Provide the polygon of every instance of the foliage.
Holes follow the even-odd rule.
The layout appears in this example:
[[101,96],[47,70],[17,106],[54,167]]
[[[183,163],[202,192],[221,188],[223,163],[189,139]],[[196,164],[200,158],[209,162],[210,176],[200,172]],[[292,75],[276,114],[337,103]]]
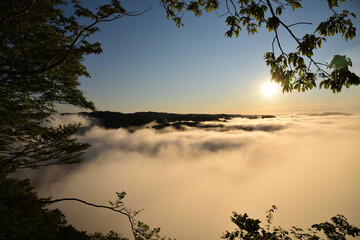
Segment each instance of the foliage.
[[[95,205],[80,199],[71,198],[55,199],[39,199],[28,180],[21,181],[8,178],[9,174],[24,168],[37,168],[50,165],[71,164],[81,162],[84,151],[91,145],[78,142],[73,135],[81,128],[80,124],[61,125],[55,127],[51,126],[51,114],[55,113],[55,104],[68,104],[84,109],[95,110],[94,104],[85,98],[82,91],[78,89],[80,76],[90,77],[82,62],[87,54],[100,54],[102,50],[99,42],[88,42],[89,37],[99,30],[98,25],[103,22],[113,21],[126,16],[138,16],[149,10],[138,12],[128,12],[123,8],[118,0],[111,0],[109,4],[100,5],[93,11],[80,5],[80,1],[46,0],[5,0],[0,2],[0,192],[0,239],[87,239],[122,240],[127,239],[113,231],[105,235],[98,233],[89,235],[67,224],[64,215],[58,210],[45,209],[48,204],[63,201],[77,201],[95,207],[100,207],[119,212],[127,216],[132,225],[132,229],[136,236],[146,236],[150,239],[161,239],[158,234],[160,229],[152,229],[140,222],[135,222],[134,217],[139,211],[132,212],[125,208],[122,201],[126,193],[118,193],[118,200],[110,206]],[[67,3],[71,5],[72,13],[62,11]]]
[[89,235],[89,240],[127,240],[129,239],[122,236],[122,235],[117,233],[113,231],[110,231],[109,233],[105,235],[101,233],[97,232],[96,232],[93,234]]
[[0,239],[15,240],[20,240],[25,239],[32,240],[44,239],[55,240],[57,236],[56,235],[59,227],[63,227],[66,223],[64,215],[58,210],[50,210],[45,208],[46,204],[41,202],[33,202],[37,200],[47,200],[45,199],[39,199],[34,191],[28,180],[2,179],[0,185],[0,194],[1,198],[6,197],[26,198],[30,201],[18,201],[1,199],[0,204]]
[[138,210],[132,211],[124,206],[123,198],[124,199],[126,195],[125,191],[120,193],[116,192],[117,198],[115,202],[109,201],[109,203],[111,206],[111,210],[119,212],[127,216],[129,220],[134,239],[137,240],[171,240],[171,238],[162,237],[159,235],[160,231],[160,228],[151,228],[146,224],[142,222],[135,219],[135,215],[136,216],[143,210]]
[[[71,225],[68,225],[63,213],[59,209],[52,210],[46,209],[47,205],[57,202],[73,200],[76,199],[63,199],[39,198],[31,185],[29,179],[21,180],[10,178],[2,178],[0,182],[0,239],[15,240],[21,240],[25,239],[32,240],[44,239],[51,240],[127,240],[127,238],[111,230],[108,234],[97,233],[89,234],[84,231],[80,231]],[[133,234],[135,240],[172,240],[169,238],[159,236],[160,228],[151,228],[146,224],[140,221],[135,220],[135,216],[141,211],[131,211],[124,207],[123,199],[126,195],[126,192],[117,193],[117,198],[115,202],[110,202],[110,206],[98,205],[86,202],[82,200],[78,200],[88,205],[95,207],[109,209],[113,211],[118,212],[128,217],[130,221]]]
[[354,226],[348,223],[346,218],[341,215],[337,215],[331,218],[332,223],[328,222],[315,224],[306,232],[302,229],[294,226],[290,231],[286,231],[279,226],[275,227],[270,232],[270,228],[272,224],[273,212],[277,209],[276,206],[272,206],[272,208],[267,211],[266,222],[267,223],[265,229],[260,226],[261,221],[257,219],[252,219],[246,214],[238,214],[234,211],[231,220],[238,228],[232,232],[226,231],[221,238],[232,240],[238,239],[241,240],[290,240],[294,239],[303,240],[318,240],[323,239],[317,235],[321,232],[323,232],[328,240],[346,240],[346,236],[356,237],[360,235],[360,228]]
[[[100,5],[94,11],[84,7],[76,0],[1,0],[0,5],[0,239],[40,239],[123,240],[128,239],[112,231],[105,235],[100,233],[88,234],[67,224],[65,217],[58,209],[52,210],[45,208],[49,204],[62,201],[77,201],[91,206],[109,209],[120,213],[128,217],[135,240],[166,240],[159,235],[160,228],[152,228],[134,218],[140,211],[132,211],[124,207],[123,200],[126,194],[122,192],[117,194],[118,199],[109,206],[98,205],[74,198],[65,198],[61,199],[39,198],[28,180],[19,180],[8,178],[9,174],[24,168],[36,168],[56,164],[71,164],[80,162],[88,144],[79,142],[72,136],[81,128],[79,124],[52,127],[48,125],[51,120],[50,115],[56,112],[54,104],[68,104],[84,109],[95,110],[94,104],[85,98],[83,92],[78,89],[80,76],[90,77],[83,63],[85,55],[102,53],[101,43],[88,41],[89,37],[99,30],[98,25],[103,22],[113,21],[127,16],[137,16],[149,10],[138,12],[129,12],[124,9],[118,0],[111,0],[109,4]],[[294,36],[290,28],[299,23],[287,25],[278,18],[287,6],[294,10],[301,7],[301,0],[279,0],[267,1],[238,0],[239,10],[233,0],[226,0],[227,14],[226,22],[230,28],[225,35],[229,37],[238,36],[244,25],[249,34],[256,34],[263,23],[270,32],[275,32],[272,52],[265,54],[266,64],[270,66],[273,79],[282,84],[284,91],[312,89],[317,78],[324,78],[319,87],[331,88],[335,93],[341,91],[342,86],[359,85],[359,77],[347,69],[352,64],[350,59],[345,56],[336,55],[330,64],[325,64],[332,72],[328,73],[322,68],[322,64],[313,60],[313,51],[321,46],[326,37],[341,34],[345,40],[352,39],[356,34],[351,19],[355,14],[345,11],[339,14],[332,9],[338,5],[338,0],[328,0],[328,4],[334,15],[319,25],[314,34],[307,34],[301,39]],[[289,239],[289,233],[278,227],[269,232],[274,208],[268,212],[267,231],[260,227],[260,221],[249,218],[247,214],[241,215],[234,213],[232,220],[240,229],[233,232],[227,232],[223,238],[232,239]],[[178,27],[182,26],[181,16],[177,14],[185,9],[200,17],[204,11],[209,12],[218,9],[220,3],[216,0],[199,0],[188,3],[180,0],[159,0],[166,10],[167,17],[172,19]],[[338,215],[332,219],[332,223],[327,222],[313,225],[314,231],[323,231],[329,239],[345,239],[345,235],[358,236],[360,229],[348,224],[345,217]],[[287,54],[282,49],[277,31],[280,26],[284,27],[298,43],[297,51]],[[294,228],[290,232],[298,239],[320,239],[313,235],[302,233],[301,229]],[[62,9],[69,3],[74,12],[65,14]],[[274,41],[278,44],[280,55],[276,56],[274,48]],[[305,64],[304,57],[308,59],[309,65]],[[309,66],[315,66],[315,73]],[[269,10],[271,15],[266,17]],[[272,5],[276,5],[275,12]]]
[[[53,127],[47,127],[50,115],[55,112],[54,104],[69,104],[84,109],[95,110],[94,104],[85,98],[82,91],[78,89],[80,76],[90,77],[82,62],[85,55],[102,53],[100,42],[90,42],[86,39],[99,30],[98,23],[117,20],[125,16],[136,16],[143,13],[139,12],[128,12],[123,8],[118,0],[113,0],[108,4],[100,5],[94,12],[82,6],[79,1],[47,0],[2,0],[0,4],[0,175],[5,176],[22,168],[37,168],[54,164],[70,164],[79,162],[84,152],[90,145],[78,142],[73,136],[81,127],[76,124]],[[73,11],[66,14],[62,10],[66,4],[70,4]]]
[[[68,224],[62,212],[58,209],[50,210],[45,207],[54,202],[64,201],[60,199],[52,200],[49,198],[39,198],[31,185],[29,180],[22,180],[7,178],[2,178],[0,185],[0,239],[15,240],[21,239],[76,240],[127,240],[127,238],[111,230],[107,235],[97,232],[90,234],[84,231],[80,231]],[[278,208],[274,206],[267,212],[265,228],[261,227],[261,221],[257,219],[252,219],[246,214],[238,214],[234,212],[231,220],[238,228],[232,232],[226,231],[221,238],[232,240],[238,239],[249,240],[278,240],[282,239],[289,240],[295,239],[304,240],[320,240],[319,233],[323,232],[328,240],[346,240],[348,236],[355,237],[360,236],[360,228],[351,225],[344,216],[338,215],[332,218],[330,222],[326,222],[313,225],[307,232],[300,228],[294,227],[289,231],[285,230],[278,226],[271,229],[274,211]],[[131,211],[125,208],[123,203],[126,193],[122,192],[117,194],[117,199],[108,206],[91,204],[95,206],[110,209],[114,211],[120,210],[130,214],[129,215],[135,240],[170,240],[172,239],[159,236],[160,228],[152,228],[140,221],[133,219],[139,211]]]
[[[351,61],[344,61],[342,65],[338,65],[334,68],[332,63],[328,64],[319,62],[314,59],[314,51],[321,47],[328,37],[338,34],[342,36],[346,41],[353,39],[356,35],[356,29],[353,25],[352,19],[356,18],[355,14],[345,10],[340,13],[336,12],[335,8],[339,6],[339,0],[328,0],[327,3],[333,15],[319,24],[314,33],[308,33],[301,37],[295,35],[292,27],[302,24],[313,24],[309,22],[299,22],[288,24],[282,21],[280,17],[284,11],[289,9],[293,11],[302,7],[302,0],[240,0],[236,1],[230,0],[225,0],[226,13],[220,16],[226,16],[225,22],[229,26],[229,30],[224,35],[228,37],[239,37],[239,33],[245,28],[249,35],[253,35],[258,33],[258,29],[265,25],[269,32],[274,32],[274,38],[272,44],[272,51],[265,53],[264,58],[267,66],[269,66],[272,80],[278,83],[282,86],[283,92],[290,92],[295,89],[299,91],[304,91],[312,89],[317,86],[316,80],[321,79],[319,87],[329,88],[335,93],[341,92],[343,86],[348,87],[360,84],[360,79],[357,75],[350,71]],[[172,19],[178,27],[183,26],[182,20],[183,10],[194,13],[195,16],[201,16],[204,11],[209,12],[218,10],[220,5],[219,0],[199,0],[187,2],[180,0],[161,0],[161,3],[166,10],[167,17]],[[278,32],[280,27],[284,28],[297,44],[296,51],[287,53],[282,46]],[[349,59],[345,56],[335,55],[332,62],[337,61],[338,57]],[[341,3],[346,0],[340,0]]]
[[160,228],[155,228],[151,229],[148,225],[140,221],[137,221],[134,229],[135,235],[135,240],[171,240],[171,238],[163,237],[162,238],[159,234],[160,232]]

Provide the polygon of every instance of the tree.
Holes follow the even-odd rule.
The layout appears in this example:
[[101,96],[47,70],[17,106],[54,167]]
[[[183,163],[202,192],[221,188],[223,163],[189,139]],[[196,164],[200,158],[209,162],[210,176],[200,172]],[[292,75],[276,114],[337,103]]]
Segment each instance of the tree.
[[111,231],[106,235],[96,232],[93,234],[89,234],[84,231],[80,231],[71,225],[68,225],[64,214],[58,209],[50,210],[45,207],[53,201],[49,198],[39,198],[30,183],[29,179],[23,180],[7,178],[0,181],[0,239],[13,240],[24,240],[22,239],[33,240],[43,239],[52,240],[129,240],[122,235]]
[[356,237],[360,235],[360,228],[354,226],[348,223],[347,219],[341,215],[337,215],[331,218],[331,223],[327,222],[313,225],[306,233],[302,228],[294,227],[289,231],[283,229],[279,226],[273,227],[272,232],[270,229],[272,224],[273,214],[277,208],[274,204],[271,209],[267,211],[266,224],[265,229],[260,226],[261,221],[257,219],[252,219],[246,214],[238,214],[234,211],[231,220],[238,228],[232,232],[226,231],[221,238],[232,240],[287,240],[297,239],[302,240],[320,240],[321,238],[317,235],[319,232],[323,232],[328,240],[346,240],[346,236]]
[[[113,21],[126,16],[136,16],[146,12],[128,12],[123,8],[118,0],[112,0],[110,4],[99,5],[96,10],[92,11],[81,6],[79,1],[47,0],[5,0],[0,2],[0,175],[5,176],[22,168],[36,168],[56,164],[71,164],[81,162],[84,151],[91,145],[78,142],[73,136],[80,128],[80,124],[73,124],[65,126],[46,127],[45,123],[49,121],[49,116],[55,112],[55,104],[69,104],[84,109],[95,110],[94,104],[85,98],[82,91],[78,89],[80,76],[90,77],[82,62],[87,54],[100,54],[102,50],[99,42],[92,43],[87,40],[90,36],[99,30],[98,23]],[[71,4],[74,12],[65,14],[62,9],[65,4]]]
[[[94,104],[86,99],[78,88],[80,76],[90,76],[82,64],[86,54],[100,54],[102,50],[99,42],[89,42],[88,38],[99,30],[98,25],[103,22],[113,21],[128,16],[139,16],[151,8],[138,12],[129,12],[123,8],[119,0],[112,0],[110,4],[101,5],[93,11],[80,5],[80,1],[46,0],[5,0],[0,2],[0,174],[5,176],[22,168],[36,168],[56,164],[71,164],[80,162],[84,152],[90,145],[78,142],[73,136],[81,127],[77,124],[47,128],[44,123],[49,120],[49,116],[56,111],[54,107],[55,103],[68,104],[84,109],[95,110]],[[266,63],[271,69],[272,79],[282,85],[284,91],[300,90],[305,91],[316,86],[316,79],[321,77],[320,87],[330,88],[335,92],[340,92],[343,86],[349,87],[360,83],[360,78],[350,71],[351,60],[345,56],[336,55],[330,64],[316,62],[313,58],[313,51],[318,48],[327,37],[340,33],[346,40],[351,39],[356,35],[356,30],[351,20],[356,15],[346,10],[339,14],[334,10],[338,6],[339,0],[328,0],[328,5],[333,14],[329,19],[319,24],[314,34],[307,34],[301,38],[296,37],[290,29],[295,26],[309,23],[303,22],[287,24],[280,20],[281,13],[288,8],[295,10],[301,7],[301,0],[240,0],[236,3],[231,0],[226,0],[227,17],[226,21],[230,29],[224,34],[229,37],[238,36],[244,26],[249,34],[255,34],[264,23],[268,30],[275,33],[272,51],[265,54]],[[182,23],[180,13],[185,9],[199,17],[202,13],[202,9],[208,12],[219,9],[219,2],[215,0],[201,0],[188,2],[177,0],[159,0],[166,10],[167,15],[180,27]],[[283,51],[277,32],[279,27],[284,27],[298,44],[296,52],[287,53]],[[61,8],[70,3],[74,12],[65,14]],[[275,46],[276,44],[281,53],[276,57]],[[329,68],[333,72],[329,73],[323,67]]]
[[[78,89],[80,76],[90,76],[82,63],[85,55],[102,53],[100,42],[89,42],[89,37],[99,30],[98,25],[104,22],[114,21],[129,16],[139,16],[151,8],[138,12],[130,12],[123,8],[119,0],[111,0],[109,4],[100,5],[94,10],[83,7],[78,0],[1,0],[0,5],[0,192],[0,237],[8,239],[57,239],[59,232],[63,236],[86,239],[86,233],[80,232],[66,224],[64,216],[59,210],[51,210],[44,208],[49,204],[62,201],[77,201],[91,206],[105,208],[122,213],[128,217],[136,240],[149,239],[166,239],[159,236],[159,228],[152,228],[134,218],[138,212],[131,212],[123,206],[124,193],[118,193],[118,199],[110,206],[96,205],[76,198],[50,199],[39,199],[32,189],[28,180],[20,181],[8,178],[9,174],[24,168],[37,168],[50,165],[72,164],[80,162],[85,151],[90,145],[79,142],[72,136],[81,128],[79,124],[51,127],[45,125],[51,120],[50,115],[56,112],[55,104],[68,104],[84,109],[95,110],[94,104],[85,98],[83,92]],[[275,35],[274,41],[282,53],[275,58],[275,50],[265,55],[266,63],[270,66],[273,79],[282,84],[284,91],[307,89],[316,86],[315,81],[317,77],[324,78],[320,86],[330,87],[335,92],[341,90],[342,86],[359,85],[359,77],[348,70],[352,61],[344,56],[335,56],[332,62],[327,66],[333,70],[331,74],[322,69],[323,65],[312,59],[314,49],[320,46],[326,36],[341,33],[346,40],[355,36],[355,31],[350,18],[356,15],[347,11],[338,15],[333,8],[338,5],[338,0],[328,0],[329,6],[335,14],[327,21],[320,24],[316,32],[319,36],[309,34],[300,39],[294,37],[290,28],[295,24],[287,25],[280,20],[279,16],[286,7],[290,7],[294,10],[301,7],[301,0],[286,0],[260,1],[238,0],[239,11],[232,0],[225,0],[228,11],[226,21],[231,29],[225,34],[229,37],[238,35],[242,25],[246,27],[249,34],[254,34],[263,22]],[[177,0],[159,0],[166,10],[167,16],[181,26],[181,17],[175,14],[185,8],[200,17],[203,9],[209,12],[217,9],[219,5],[218,0],[201,0],[188,2]],[[283,53],[277,31],[280,26],[284,26],[299,44],[297,52]],[[112,232],[105,236],[96,234],[91,238],[110,239],[122,239],[122,237]],[[337,218],[335,224],[340,230],[345,229],[347,219]],[[67,4],[71,4],[72,13],[64,12],[63,7]],[[328,229],[328,223],[316,225],[317,229]],[[255,221],[250,223],[254,230],[259,222]],[[357,230],[353,228],[346,228],[347,234]],[[308,58],[310,66],[305,65],[304,57]],[[264,17],[267,10],[271,13],[271,17]],[[312,72],[310,65],[315,67],[316,73]]]
[[[80,5],[80,1],[74,0],[5,0],[0,2],[0,216],[0,239],[62,239],[62,237],[77,239],[102,239],[125,240],[122,236],[114,232],[104,235],[98,233],[89,236],[66,224],[64,215],[58,210],[49,210],[45,208],[48,204],[64,201],[77,201],[91,206],[109,209],[128,216],[135,239],[143,239],[143,235],[150,239],[166,239],[159,236],[159,228],[152,229],[144,224],[133,219],[138,212],[130,211],[124,207],[122,200],[125,196],[124,192],[117,194],[118,198],[111,206],[97,205],[75,198],[49,199],[39,199],[28,180],[19,181],[8,177],[10,173],[14,173],[23,168],[38,168],[51,165],[73,164],[80,162],[85,151],[91,145],[77,141],[73,135],[81,128],[80,124],[54,126],[47,126],[51,119],[51,114],[56,113],[55,104],[69,104],[83,109],[96,110],[94,104],[85,98],[83,92],[78,89],[80,76],[90,77],[82,62],[87,54],[100,54],[102,50],[99,42],[89,42],[88,38],[99,30],[98,25],[104,22],[114,21],[127,16],[139,16],[151,8],[138,12],[129,12],[124,9],[118,0],[111,0],[109,4],[99,5],[94,11]],[[62,11],[67,4],[71,5],[72,13]]]
[[[274,32],[274,37],[272,44],[272,51],[265,53],[264,58],[267,66],[269,66],[272,80],[278,83],[282,86],[283,92],[290,92],[296,88],[299,92],[312,89],[317,86],[316,80],[321,79],[319,86],[321,88],[330,89],[335,93],[341,92],[343,86],[348,87],[360,84],[360,78],[354,73],[349,70],[349,66],[353,66],[351,60],[345,56],[335,55],[330,64],[316,61],[314,57],[314,50],[321,47],[323,43],[329,37],[339,34],[347,41],[353,39],[356,35],[356,29],[353,25],[352,19],[357,17],[355,14],[345,10],[339,14],[336,9],[339,5],[339,0],[327,0],[329,9],[333,14],[330,18],[320,23],[314,33],[308,33],[301,37],[295,35],[292,28],[302,24],[312,24],[308,22],[285,23],[281,19],[282,12],[290,8],[293,11],[302,7],[302,0],[240,0],[236,1],[230,0],[225,0],[226,13],[221,16],[226,16],[226,23],[230,28],[224,35],[228,37],[239,36],[239,32],[245,28],[249,35],[258,33],[258,29],[265,25],[269,32]],[[182,0],[161,0],[161,4],[166,9],[167,18],[172,19],[178,27],[183,26],[182,20],[183,14],[183,10],[194,13],[195,16],[201,16],[204,11],[209,12],[218,10],[220,5],[219,0],[200,0],[187,2]],[[286,53],[279,38],[278,31],[280,27],[284,28],[297,44],[297,49],[293,52]],[[340,0],[341,3],[346,0]]]
[[30,199],[27,201],[15,201],[7,199],[1,199],[0,204],[0,239],[16,240],[27,239],[32,240],[44,239],[55,240],[59,228],[65,226],[66,223],[64,215],[58,210],[51,210],[44,208],[47,204],[40,201],[48,199],[39,199],[36,193],[34,192],[29,180],[4,179],[0,181],[0,196],[9,198],[13,197]]
[[43,198],[39,198],[33,187],[32,187],[29,179],[21,180],[10,178],[0,179],[0,239],[13,240],[21,240],[25,239],[32,240],[44,239],[51,240],[129,240],[122,235],[112,231],[105,235],[101,233],[88,234],[84,231],[80,231],[71,225],[68,225],[65,216],[59,209],[51,210],[45,208],[50,204],[66,201],[75,201],[90,206],[110,210],[121,214],[127,217],[129,221],[134,240],[170,240],[172,239],[160,236],[160,228],[151,228],[146,224],[135,219],[136,215],[142,211],[132,211],[125,207],[123,200],[126,196],[126,192],[117,193],[117,199],[113,202],[109,200],[110,206],[96,204],[75,198],[63,198],[59,199]]

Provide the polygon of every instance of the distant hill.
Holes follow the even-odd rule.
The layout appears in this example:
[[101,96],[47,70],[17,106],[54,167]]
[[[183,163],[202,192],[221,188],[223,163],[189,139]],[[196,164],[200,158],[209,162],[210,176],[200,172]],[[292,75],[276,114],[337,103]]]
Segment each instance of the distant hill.
[[151,112],[122,113],[118,112],[101,111],[95,112],[81,112],[78,114],[94,119],[96,124],[105,128],[112,129],[125,128],[130,130],[137,127],[138,128],[150,123],[153,122],[152,128],[161,129],[170,126],[174,127],[177,129],[182,129],[186,126],[197,127],[206,127],[206,125],[200,125],[201,122],[213,121],[220,122],[225,122],[233,118],[246,118],[250,119],[267,118],[276,118],[272,115],[251,115],[229,114],[177,114],[173,113]]
[[323,112],[325,113],[315,114],[308,114],[311,116],[327,116],[338,115],[345,116],[354,115],[349,113],[333,112]]

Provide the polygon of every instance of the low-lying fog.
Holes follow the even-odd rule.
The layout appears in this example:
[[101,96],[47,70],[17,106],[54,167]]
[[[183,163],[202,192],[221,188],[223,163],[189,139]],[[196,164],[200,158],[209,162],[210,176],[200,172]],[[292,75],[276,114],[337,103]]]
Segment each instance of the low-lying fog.
[[[330,220],[332,216],[340,213],[346,216],[350,223],[360,226],[360,115],[343,116],[339,115],[321,116],[291,115],[293,116],[281,116],[271,119],[234,119],[224,124],[223,128],[200,129],[187,127],[185,131],[179,131],[169,128],[158,131],[147,128],[130,133],[125,129],[107,130],[94,126],[77,137],[82,141],[91,143],[92,147],[85,156],[86,160],[83,164],[64,168],[54,167],[30,173],[40,195],[46,197],[50,195],[54,198],[75,197],[99,204],[105,204],[116,197],[115,192],[126,191],[128,195],[125,199],[126,204],[134,210],[146,209],[136,218],[154,227],[161,227],[163,235],[181,240],[202,239],[212,240],[219,239],[225,230],[234,230],[235,226],[230,221],[231,212],[247,213],[252,217],[265,220],[265,212],[274,204],[279,208],[274,217],[274,224],[288,229],[293,225],[307,228],[312,224]],[[53,204],[65,213],[69,223],[89,232],[112,230],[129,235],[129,226],[126,217],[104,209],[97,209],[74,202]],[[90,121],[75,115],[71,116],[58,116],[56,122],[82,121],[85,125]],[[245,126],[252,126],[255,131],[240,130]]]

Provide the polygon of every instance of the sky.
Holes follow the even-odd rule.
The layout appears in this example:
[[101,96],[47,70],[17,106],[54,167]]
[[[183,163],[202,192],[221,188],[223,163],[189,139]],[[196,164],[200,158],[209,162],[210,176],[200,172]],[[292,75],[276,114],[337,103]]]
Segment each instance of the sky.
[[[72,166],[57,166],[21,173],[31,178],[40,196],[58,198],[75,197],[97,204],[106,204],[115,198],[115,192],[127,191],[125,204],[133,210],[144,209],[137,218],[154,227],[161,227],[163,235],[181,240],[196,239],[218,240],[226,230],[233,231],[235,227],[230,220],[231,212],[248,213],[251,217],[264,220],[268,209],[275,204],[278,208],[274,215],[274,224],[288,229],[293,225],[306,228],[313,224],[328,221],[337,214],[344,214],[353,225],[360,226],[360,161],[360,86],[352,87],[336,94],[323,89],[300,93],[295,92],[282,94],[278,86],[273,95],[264,93],[263,88],[270,80],[270,72],[263,59],[264,52],[270,51],[273,34],[262,28],[254,37],[242,32],[238,38],[227,38],[223,35],[227,29],[224,17],[220,18],[214,13],[197,18],[187,13],[184,18],[185,26],[179,29],[165,17],[165,13],[156,0],[145,0],[122,1],[129,10],[144,10],[151,4],[152,10],[140,16],[124,18],[118,21],[101,25],[101,31],[92,36],[92,40],[101,42],[104,53],[100,55],[86,56],[84,63],[92,77],[80,79],[82,89],[89,100],[93,101],[99,110],[126,112],[151,111],[182,113],[209,113],[276,114],[276,118],[258,119],[236,118],[223,124],[223,129],[199,129],[188,126],[183,132],[170,127],[160,130],[144,128],[131,133],[124,129],[104,129],[92,124],[91,120],[77,115],[55,115],[53,125],[81,121],[87,128],[76,137],[81,141],[90,143],[92,147],[86,152],[84,163]],[[69,223],[81,230],[106,232],[111,230],[130,235],[127,219],[117,214],[71,202],[54,204],[54,208],[59,207],[65,214]],[[294,31],[299,36],[315,30],[316,24],[330,16],[325,0],[304,0],[302,9],[282,15],[283,22],[312,21],[314,25],[297,26]],[[356,37],[351,41],[346,42],[338,37],[331,37],[315,55],[318,61],[330,62],[334,54],[349,56],[353,63],[352,70],[360,76],[360,38]],[[294,42],[284,31],[280,31],[281,41],[286,50],[293,51],[296,46]],[[342,3],[347,8],[360,16],[360,0]],[[307,115],[303,113],[330,112],[351,112],[355,115]],[[67,106],[58,106],[59,112],[76,112],[80,110]],[[243,131],[247,126],[251,126],[257,131]],[[360,22],[357,18],[353,24],[358,27]]]
[[[101,31],[92,36],[91,40],[100,42],[104,52],[100,55],[86,56],[84,63],[92,77],[80,79],[80,88],[99,110],[126,112],[152,111],[186,113],[274,114],[274,118],[235,118],[221,124],[225,127],[201,128],[187,126],[182,130],[169,127],[159,130],[151,128],[151,123],[131,133],[125,129],[105,129],[96,125],[93,120],[77,114],[56,115],[46,124],[54,126],[81,122],[85,127],[74,137],[93,146],[86,151],[83,163],[68,166],[56,165],[34,170],[27,169],[14,175],[18,177],[29,177],[40,197],[65,198],[77,198],[96,204],[107,205],[109,200],[116,200],[116,192],[126,191],[125,205],[133,210],[145,209],[136,217],[152,227],[161,227],[161,234],[178,240],[218,240],[226,230],[233,231],[235,226],[230,219],[233,211],[264,221],[267,211],[274,204],[279,208],[274,214],[274,226],[279,225],[288,230],[293,226],[308,228],[313,224],[328,221],[337,214],[343,214],[351,223],[360,228],[360,85],[335,94],[325,89],[282,94],[278,86],[271,95],[264,87],[270,80],[270,74],[263,58],[265,52],[270,51],[273,35],[263,28],[254,37],[242,32],[238,38],[226,38],[225,18],[213,13],[198,18],[186,13],[184,19],[185,26],[179,29],[165,17],[165,13],[156,0],[122,0],[129,10],[144,10],[151,4],[151,10],[140,16],[123,18],[118,21],[102,24]],[[104,232],[111,230],[131,236],[129,223],[126,217],[107,210],[94,208],[73,202],[52,203],[48,208],[59,208],[65,215],[68,222],[80,230]],[[302,9],[285,13],[281,18],[289,24],[301,21],[311,21],[315,24],[297,26],[293,31],[300,36],[315,30],[317,23],[331,15],[324,0],[304,0]],[[317,61],[330,62],[334,54],[347,55],[354,64],[351,69],[360,76],[360,39],[359,35],[347,43],[339,37],[331,37],[315,55]],[[281,42],[286,50],[293,51],[296,45],[284,30],[280,30]],[[342,2],[344,7],[360,16],[360,0]],[[65,106],[58,106],[59,112],[77,112],[80,110]],[[346,112],[351,114],[308,114],[322,112]],[[94,6],[103,0],[83,1]],[[355,19],[353,24],[360,27],[360,19]],[[201,122],[210,126],[220,122]]]
[[[256,36],[248,36],[247,32],[241,32],[239,38],[225,38],[224,33],[228,30],[225,21],[225,17],[219,17],[216,13],[206,14],[198,18],[188,13],[184,16],[184,27],[179,28],[172,22],[166,19],[165,12],[157,1],[132,0],[123,2],[128,11],[143,10],[151,6],[151,10],[140,16],[123,18],[118,21],[102,24],[101,31],[92,36],[92,40],[102,43],[103,51],[102,55],[86,56],[84,63],[92,77],[80,79],[81,87],[88,99],[94,102],[99,110],[126,112],[153,111],[183,113],[227,113],[284,114],[335,111],[358,113],[360,109],[360,86],[345,88],[340,94],[334,94],[328,90],[314,90],[303,93],[296,92],[282,94],[279,86],[273,96],[265,96],[262,91],[263,85],[270,81],[269,69],[263,59],[265,52],[270,51],[274,34],[263,27]],[[319,22],[328,18],[331,14],[325,0],[310,1],[304,0],[302,9],[284,12],[280,19],[289,24],[300,21],[313,22],[313,25],[299,25],[292,28],[298,36],[313,32]],[[324,62],[330,62],[333,55],[337,54],[349,56],[353,63],[352,71],[360,75],[360,39],[358,35],[353,40],[346,42],[340,37],[331,37],[321,49],[315,52],[315,59]],[[294,51],[296,44],[284,30],[279,31],[283,47],[289,51]],[[360,16],[360,1],[348,1],[340,4]],[[59,112],[76,112],[80,110],[67,106],[58,106]],[[354,20],[354,27],[360,26],[359,18]],[[225,9],[219,9],[218,14],[224,13]]]
[[[360,115],[319,115],[315,116],[294,114],[274,118],[256,119],[236,118],[223,124],[223,128],[203,128],[187,127],[183,132],[170,127],[160,130],[144,128],[131,133],[124,129],[104,129],[90,124],[91,120],[75,115],[55,116],[53,125],[81,122],[90,128],[78,136],[79,140],[93,144],[86,154],[84,163],[67,166],[55,166],[27,172],[40,196],[56,198],[74,197],[96,204],[106,205],[116,199],[115,192],[126,191],[125,205],[133,210],[145,209],[135,218],[153,227],[162,227],[161,235],[181,240],[196,239],[218,240],[226,230],[233,231],[236,226],[229,220],[233,210],[240,214],[248,213],[250,217],[265,221],[266,212],[273,204],[279,208],[274,214],[273,224],[288,230],[293,226],[301,227],[305,230],[313,224],[328,221],[337,214],[343,214],[351,224],[360,227],[360,161]],[[58,208],[65,214],[69,224],[73,224],[78,230],[85,230],[91,233],[98,231],[105,233],[111,230],[130,236],[130,227],[126,217],[104,209],[98,209],[74,202],[61,202],[48,207]],[[201,124],[218,124],[218,122],[205,122]],[[251,131],[241,130],[250,128],[259,130]]]

